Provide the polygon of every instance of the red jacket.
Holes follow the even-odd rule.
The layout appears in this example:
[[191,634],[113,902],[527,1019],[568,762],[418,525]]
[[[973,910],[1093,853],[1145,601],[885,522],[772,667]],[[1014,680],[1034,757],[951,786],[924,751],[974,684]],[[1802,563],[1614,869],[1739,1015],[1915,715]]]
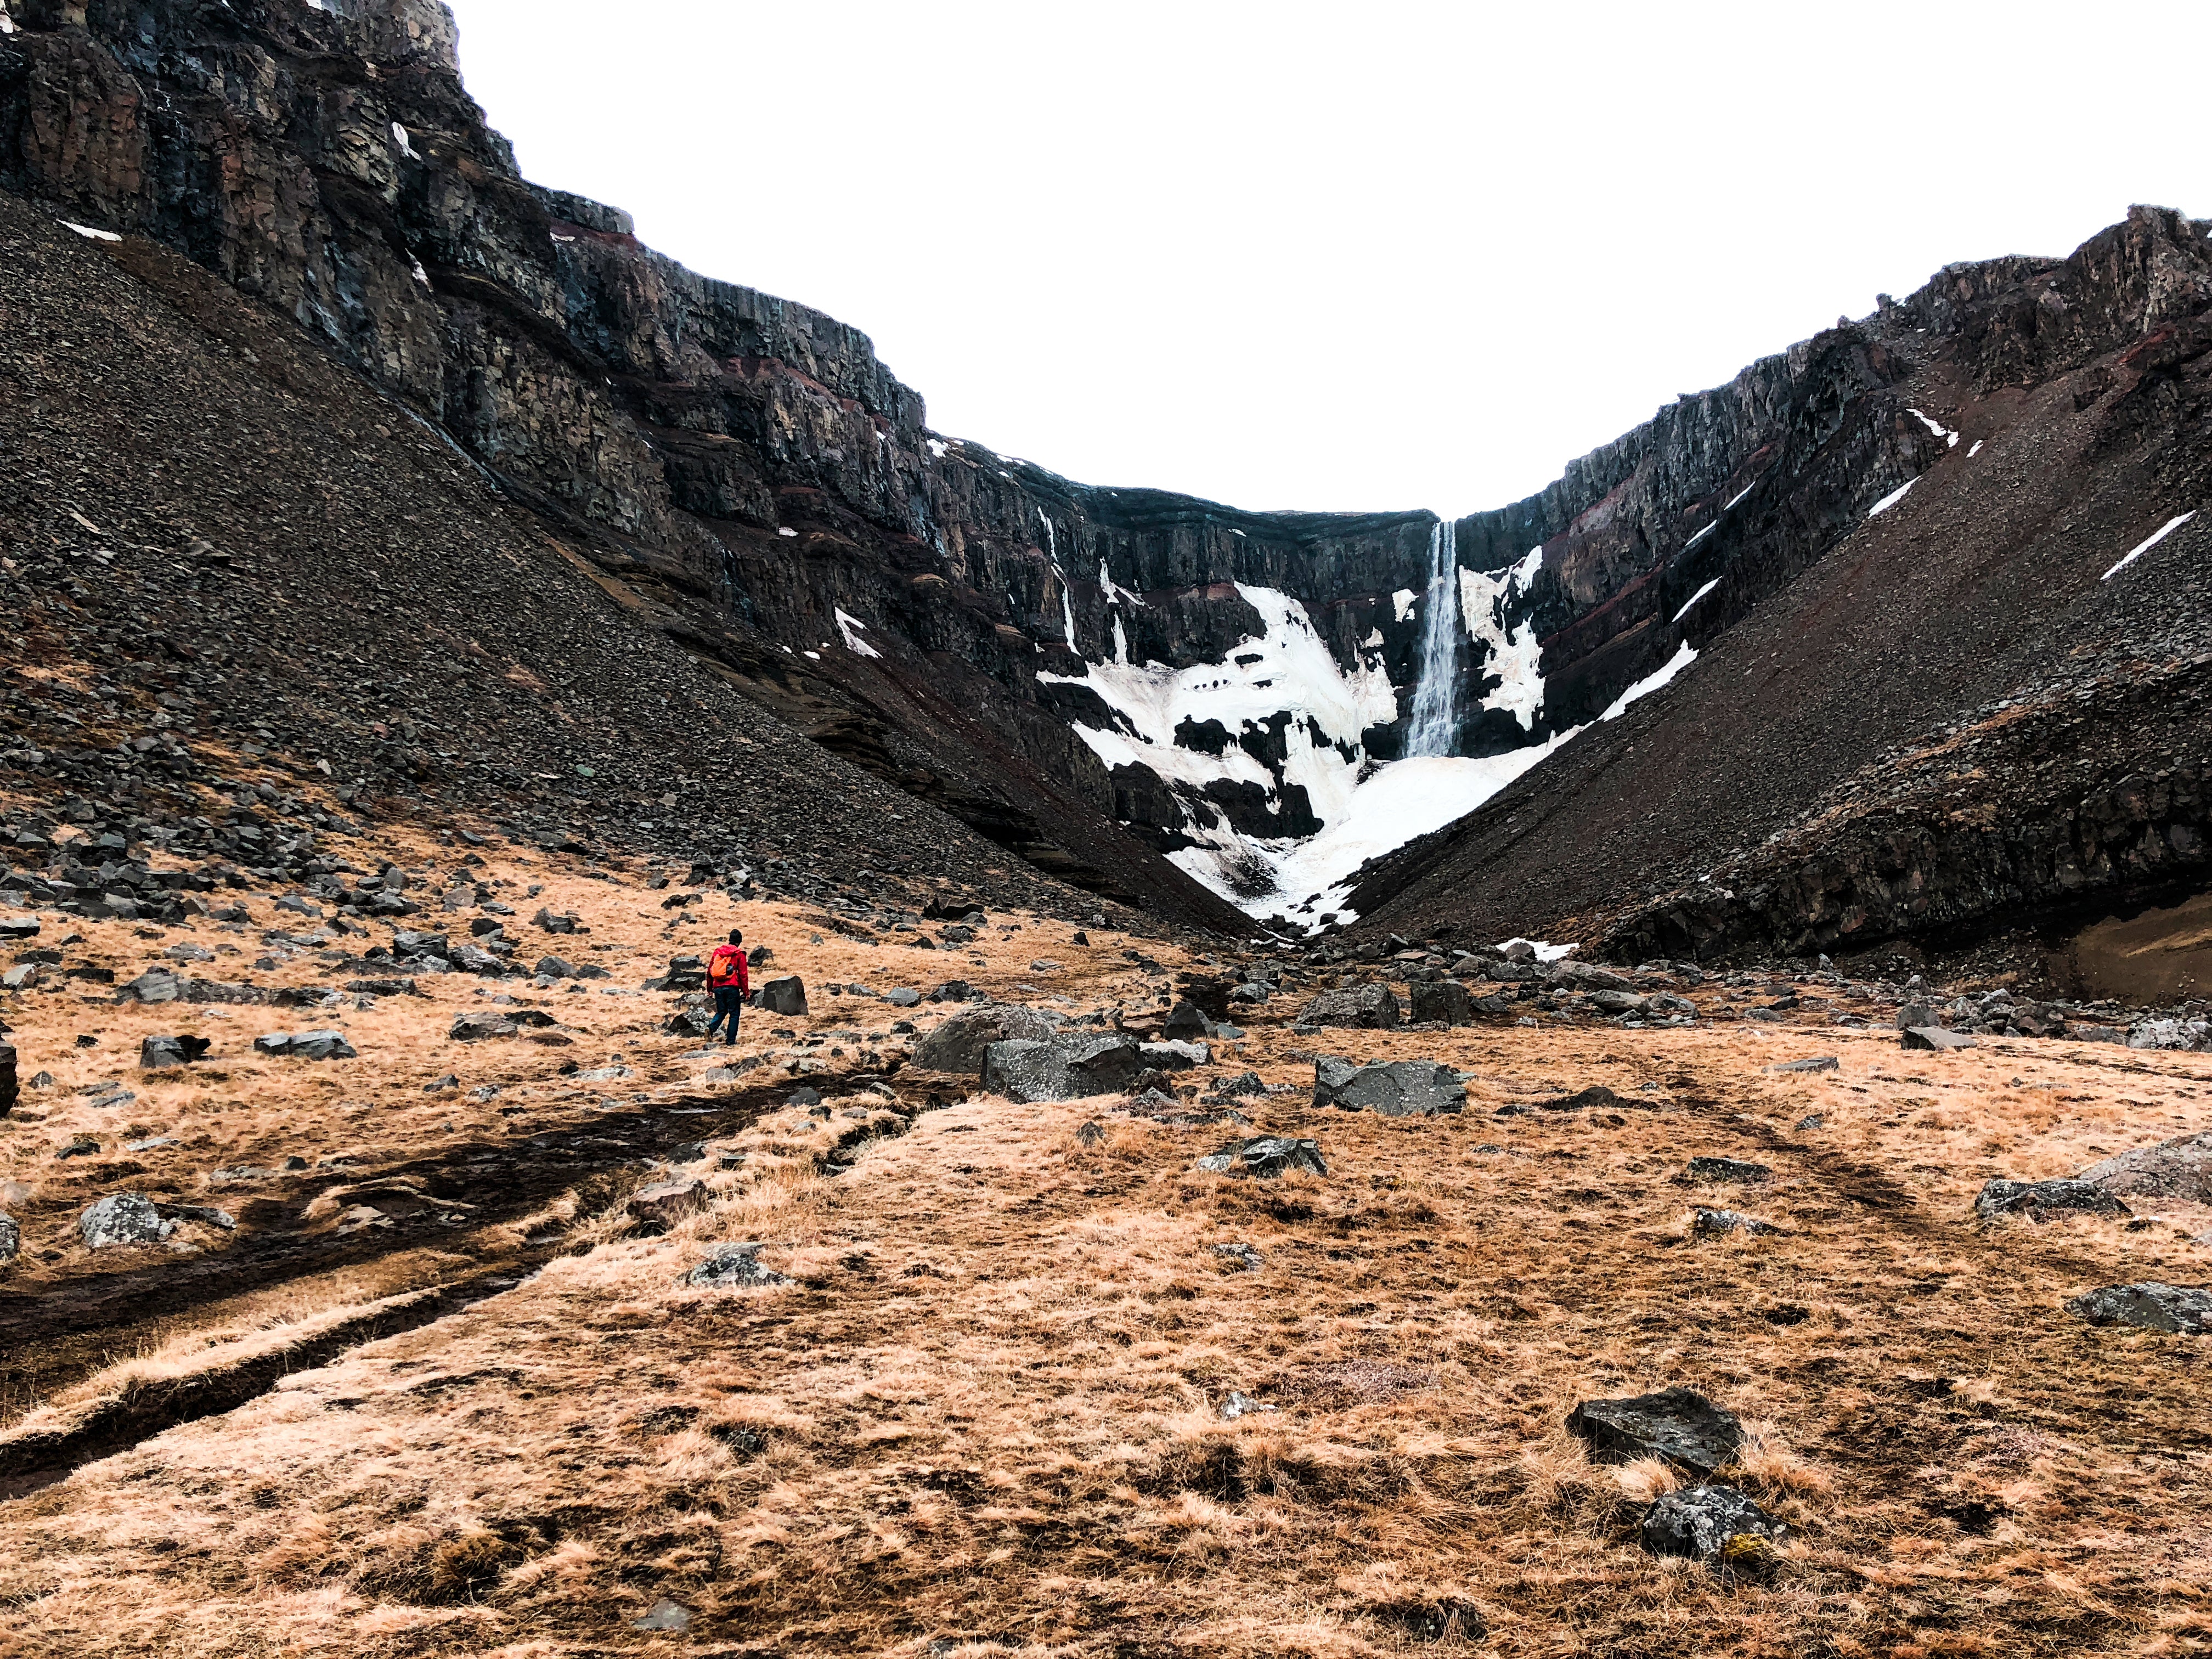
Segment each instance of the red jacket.
[[748,955],[742,948],[725,944],[716,948],[710,957],[708,969],[708,981],[710,987],[716,988],[735,988],[741,994],[750,994]]

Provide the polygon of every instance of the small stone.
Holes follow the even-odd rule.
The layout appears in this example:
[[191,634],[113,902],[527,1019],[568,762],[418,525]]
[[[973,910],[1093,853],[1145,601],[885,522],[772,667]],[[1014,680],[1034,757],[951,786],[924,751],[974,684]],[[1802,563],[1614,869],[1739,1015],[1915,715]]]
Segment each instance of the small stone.
[[156,1071],[179,1068],[199,1060],[207,1054],[211,1045],[209,1039],[191,1036],[149,1036],[142,1041],[139,1065],[142,1070]]
[[1977,1045],[1975,1040],[1936,1024],[1905,1028],[1900,1034],[1900,1048],[1909,1050],[1936,1051],[1952,1051],[1974,1048]]
[[1996,1178],[1985,1183],[1974,1201],[1973,1214],[1983,1218],[2022,1213],[2039,1224],[2063,1213],[2126,1217],[2133,1214],[2130,1209],[2104,1186],[2087,1179],[2057,1179],[2030,1182]]
[[2098,1327],[2122,1324],[2167,1334],[2212,1334],[2212,1289],[2171,1286],[2156,1281],[2098,1288],[2069,1300],[2064,1306],[2074,1316]]
[[1079,1146],[1091,1147],[1103,1144],[1108,1138],[1108,1132],[1103,1125],[1095,1121],[1085,1122],[1076,1132],[1075,1139]]
[[1747,1535],[1771,1540],[1786,1538],[1789,1528],[1734,1486],[1716,1484],[1692,1486],[1664,1495],[1647,1510],[1639,1532],[1642,1547],[1653,1555],[1707,1561],[1719,1556],[1732,1540]]
[[13,1261],[21,1252],[21,1228],[12,1217],[3,1212],[0,1212],[0,1267],[5,1267]]
[[163,1220],[155,1205],[139,1194],[120,1194],[101,1198],[81,1213],[77,1228],[85,1244],[92,1249],[161,1243],[174,1231],[174,1224]]
[[1692,1220],[1693,1230],[1704,1236],[1718,1237],[1740,1231],[1748,1236],[1761,1236],[1777,1233],[1780,1231],[1771,1224],[1747,1214],[1729,1210],[1701,1207],[1695,1211]]
[[729,1289],[787,1285],[793,1282],[790,1278],[761,1266],[757,1257],[764,1246],[757,1243],[725,1244],[715,1247],[707,1261],[682,1277],[678,1283],[701,1287]]
[[1675,1385],[1657,1393],[1623,1399],[1601,1399],[1580,1402],[1567,1419],[1568,1432],[1589,1443],[1591,1461],[1601,1463],[1625,1463],[1655,1455],[1699,1476],[1708,1476],[1728,1466],[1742,1445],[1745,1437],[1738,1419],[1694,1390]]
[[1563,1111],[1586,1110],[1612,1110],[1649,1104],[1622,1097],[1605,1085],[1595,1085],[1572,1094],[1537,1103],[1543,1109]]
[[1256,1401],[1239,1391],[1232,1390],[1226,1396],[1218,1408],[1218,1415],[1224,1420],[1235,1420],[1245,1415],[1258,1413],[1271,1413],[1278,1410],[1278,1407]]
[[1290,1170],[1302,1170],[1326,1178],[1328,1171],[1319,1143],[1314,1139],[1279,1137],[1258,1137],[1229,1142],[1214,1153],[1198,1159],[1194,1166],[1199,1171],[1273,1180]]
[[688,1630],[692,1616],[690,1610],[670,1600],[663,1598],[644,1616],[631,1621],[631,1627],[641,1631],[663,1632],[681,1632]]
[[1748,1184],[1762,1183],[1771,1178],[1771,1168],[1759,1164],[1718,1157],[1699,1157],[1690,1159],[1686,1169],[1686,1179],[1695,1182],[1744,1183]]
[[1218,1259],[1224,1272],[1239,1272],[1249,1270],[1261,1266],[1266,1259],[1262,1252],[1249,1243],[1235,1243],[1212,1246],[1212,1253]]
[[1807,1074],[1835,1071],[1839,1069],[1839,1058],[1833,1056],[1820,1056],[1779,1064],[1766,1068],[1770,1073],[1782,1074]]
[[705,1208],[708,1191],[702,1181],[692,1179],[665,1182],[647,1186],[633,1194],[627,1206],[627,1213],[636,1222],[667,1228]]
[[493,1013],[465,1013],[455,1018],[448,1032],[449,1040],[466,1042],[517,1036],[520,1029],[517,1021]]

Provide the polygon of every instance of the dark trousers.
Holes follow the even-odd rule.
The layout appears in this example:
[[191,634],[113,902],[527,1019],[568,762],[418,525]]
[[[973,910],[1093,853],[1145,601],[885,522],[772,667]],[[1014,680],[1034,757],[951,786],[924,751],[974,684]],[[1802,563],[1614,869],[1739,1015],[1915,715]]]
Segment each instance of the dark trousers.
[[714,988],[715,1012],[708,1030],[706,1041],[713,1042],[716,1028],[727,1019],[727,1043],[732,1046],[738,1042],[740,1012],[744,1004],[744,994],[734,987]]

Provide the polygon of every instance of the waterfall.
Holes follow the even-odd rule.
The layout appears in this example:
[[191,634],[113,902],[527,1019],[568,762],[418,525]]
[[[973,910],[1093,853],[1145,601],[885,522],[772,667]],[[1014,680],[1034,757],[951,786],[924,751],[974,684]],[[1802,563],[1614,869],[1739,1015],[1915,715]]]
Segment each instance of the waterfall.
[[1457,739],[1456,708],[1459,619],[1455,524],[1442,520],[1431,532],[1429,583],[1425,603],[1419,672],[1403,753],[1407,757],[1441,757],[1454,754]]

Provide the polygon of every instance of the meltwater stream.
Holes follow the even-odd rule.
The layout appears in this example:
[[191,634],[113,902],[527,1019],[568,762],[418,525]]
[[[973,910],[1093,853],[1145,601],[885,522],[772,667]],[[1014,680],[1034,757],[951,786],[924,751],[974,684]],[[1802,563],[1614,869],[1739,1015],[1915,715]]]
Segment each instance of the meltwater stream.
[[1457,742],[1456,692],[1460,627],[1455,523],[1443,520],[1431,531],[1429,583],[1424,604],[1419,665],[1404,751],[1407,757],[1450,756]]

